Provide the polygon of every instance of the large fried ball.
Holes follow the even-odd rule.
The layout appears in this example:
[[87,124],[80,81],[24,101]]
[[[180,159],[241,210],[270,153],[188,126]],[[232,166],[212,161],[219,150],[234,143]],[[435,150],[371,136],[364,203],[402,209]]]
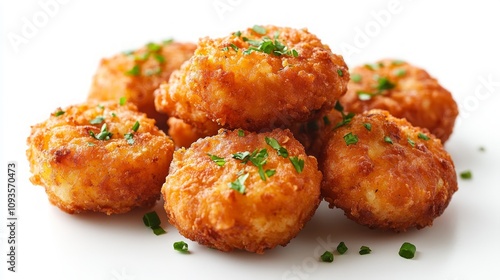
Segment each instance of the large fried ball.
[[269,25],[249,28],[222,38],[203,38],[199,40],[198,47],[191,59],[171,75],[169,82],[158,91],[155,101],[157,110],[179,118],[197,127],[205,127],[210,120],[224,127],[233,129],[240,128],[256,131],[283,126],[288,127],[295,122],[311,120],[333,107],[338,98],[346,92],[349,76],[348,69],[342,57],[333,53],[328,46],[323,43],[306,29],[296,29]]
[[101,101],[110,100],[117,100],[123,97],[136,105],[140,111],[146,113],[148,117],[155,119],[158,126],[164,128],[168,116],[157,112],[154,103],[154,92],[162,82],[168,81],[169,77],[173,71],[179,68],[181,64],[187,60],[193,55],[196,45],[192,43],[173,42],[170,40],[160,43],[150,43],[136,50],[128,52],[117,54],[112,57],[102,59],[93,79],[88,99]]
[[368,64],[356,67],[352,71],[347,93],[340,99],[347,112],[361,113],[371,109],[381,109],[389,111],[393,116],[406,119],[414,126],[426,128],[444,143],[452,133],[455,121],[458,115],[458,107],[450,92],[440,85],[438,81],[429,75],[425,70],[399,60],[384,59],[373,64]]
[[346,216],[360,224],[373,228],[387,229],[399,232],[415,227],[419,229],[432,225],[434,219],[442,214],[457,189],[457,180],[453,162],[450,156],[444,149],[440,140],[434,137],[428,130],[415,127],[405,120],[393,117],[385,110],[370,110],[353,118],[351,122],[334,130],[330,137],[321,157],[320,163],[324,178],[322,184],[322,194],[331,207],[343,208]]
[[266,133],[257,133],[240,130],[230,131],[221,129],[218,135],[201,139],[194,143],[188,148],[175,151],[170,171],[162,190],[165,202],[165,209],[170,221],[185,237],[211,247],[224,251],[239,249],[260,253],[280,245],[285,246],[300,231],[316,210],[320,201],[320,185],[322,176],[317,166],[316,158],[307,156],[303,147],[288,130],[277,129]]
[[32,126],[31,133],[27,140],[27,156],[32,174],[31,183],[45,187],[50,202],[69,213],[92,212],[102,212],[108,214],[123,213],[137,207],[150,207],[160,198],[162,185],[168,172],[174,148],[173,141],[155,126],[155,121],[138,112],[136,106],[130,103],[122,105],[110,101],[101,103],[89,102],[58,109],[45,121]]

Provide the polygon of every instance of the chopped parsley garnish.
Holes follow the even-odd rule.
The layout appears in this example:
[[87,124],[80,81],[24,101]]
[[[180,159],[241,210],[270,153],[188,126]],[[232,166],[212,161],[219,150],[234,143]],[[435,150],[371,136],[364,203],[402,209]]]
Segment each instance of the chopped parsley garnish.
[[394,70],[393,74],[394,72],[394,76],[395,74],[397,77],[401,77],[405,75],[406,75],[406,69],[400,68],[402,69],[398,69]]
[[272,176],[276,173],[276,170],[273,169],[269,169],[265,171],[265,175],[270,178]]
[[245,186],[244,184],[249,175],[249,173],[245,173],[237,178],[235,181],[228,184],[230,188],[242,194],[245,194]]
[[243,37],[243,40],[251,45],[248,49],[243,52],[246,56],[254,52],[262,52],[268,54],[272,54],[276,56],[286,55],[295,57],[299,56],[298,52],[294,49],[290,50],[278,40],[278,33],[276,33],[273,40],[266,36],[261,39],[263,40],[253,40],[246,38],[248,37]]
[[401,60],[393,60],[391,63],[392,65],[397,66],[404,64],[405,62]]
[[137,132],[138,128],[139,130],[140,124],[137,120],[132,127],[132,130],[135,132]]
[[343,241],[339,243],[337,247],[337,252],[342,255],[346,252],[347,252],[348,249],[344,242]]
[[407,259],[411,259],[415,256],[416,250],[416,246],[408,242],[404,242],[400,248],[399,253],[400,256]]
[[149,50],[147,51],[154,52],[158,52],[162,47],[161,45],[153,42],[151,42],[147,44],[146,47]]
[[239,37],[241,36],[241,31],[237,31],[233,33],[234,36]]
[[121,106],[125,105],[127,99],[125,98],[127,97],[121,97],[119,100],[119,105]]
[[242,161],[242,163],[244,163],[248,162],[250,156],[250,152],[246,151],[244,152],[238,152],[234,154],[233,155],[232,157],[234,158]]
[[240,129],[239,129],[237,133],[239,137],[244,137],[245,135],[245,134],[244,130]]
[[355,144],[358,142],[358,136],[353,134],[351,133],[353,132],[349,132],[349,133],[343,136],[345,142],[347,146]]
[[342,116],[342,121],[341,121],[338,123],[336,125],[334,129],[348,124],[350,123],[352,119],[355,115],[354,113],[350,113],[346,114],[344,111],[344,107],[341,105],[339,101],[337,101],[334,107],[334,109],[340,112]]
[[322,257],[320,257],[323,262],[331,262],[329,263],[333,262],[334,258],[334,256],[332,252],[326,251],[320,256]]
[[265,137],[265,140],[267,144],[277,151],[278,155],[284,157],[282,158],[286,158],[288,157],[288,153],[287,149],[281,146],[276,139],[269,137]]
[[376,90],[377,89],[380,93],[382,91],[391,89],[395,87],[395,84],[389,81],[389,79],[385,77],[378,77],[377,82]]
[[467,171],[464,171],[460,173],[460,177],[465,180],[473,179],[472,178],[472,172],[469,170],[465,170]]
[[303,159],[299,159],[296,155],[295,157],[291,157],[289,158],[292,164],[297,172],[300,173],[303,171],[304,165],[304,161]]
[[140,66],[136,64],[132,68],[125,72],[126,75],[133,76],[139,76],[140,74]]
[[258,25],[254,25],[252,29],[255,32],[262,35],[265,35],[267,31],[263,26]]
[[369,123],[363,123],[363,126],[369,131],[371,131],[372,127],[373,126]]
[[235,44],[230,44],[230,46],[233,50],[237,52],[239,49]]
[[166,231],[160,226],[161,222],[159,217],[155,211],[151,211],[153,212],[146,213],[143,217],[143,221],[145,225],[146,226],[152,229],[154,234],[156,235],[160,235],[166,233]]
[[371,253],[371,249],[367,246],[361,246],[359,252],[360,255],[364,255],[369,254]]
[[[134,137],[134,133],[126,133],[124,136],[124,137],[127,141],[127,143],[131,145],[135,142],[133,138]],[[137,132],[140,126],[140,123],[137,121],[136,121],[133,126],[132,129],[133,132]]]
[[378,69],[383,67],[384,66],[382,62],[377,62],[379,63],[366,64],[364,65],[365,67],[366,68],[373,71],[378,70]]
[[65,114],[65,111],[61,110],[58,110],[58,111],[54,113],[54,117],[55,115],[57,117],[62,115]]
[[357,83],[361,82],[362,78],[362,76],[361,75],[357,73],[354,73],[350,76],[352,81],[356,83]]
[[166,60],[164,56],[160,54],[156,53],[154,54],[153,55],[154,59],[161,64],[165,62]]
[[344,74],[342,70],[341,69],[337,69],[337,72],[338,76],[343,77]]
[[358,91],[355,93],[357,94],[359,99],[363,101],[369,100],[373,97],[379,95],[383,95],[387,89],[388,90],[395,88],[395,84],[391,82],[388,78],[376,76],[376,80],[377,84],[374,88],[376,92]]
[[384,138],[384,142],[391,144],[393,144],[393,142],[391,138],[389,137],[391,136],[385,136]]
[[97,116],[97,117],[91,120],[90,119],[90,124],[100,124],[104,122],[105,118],[102,116]]
[[425,140],[426,141],[431,139],[425,134],[421,133],[420,133],[418,134],[418,138]]
[[224,166],[226,162],[224,158],[216,156],[216,155],[211,154],[207,153],[207,154],[210,158],[213,161],[219,166]]
[[106,123],[101,127],[101,131],[96,136],[95,133],[91,130],[89,130],[89,135],[98,140],[110,140],[113,134],[107,130],[107,125]]
[[183,241],[173,242],[173,248],[177,251],[184,253],[187,253],[188,251],[188,244]]
[[415,147],[415,142],[409,138],[407,138],[408,143],[413,147]]

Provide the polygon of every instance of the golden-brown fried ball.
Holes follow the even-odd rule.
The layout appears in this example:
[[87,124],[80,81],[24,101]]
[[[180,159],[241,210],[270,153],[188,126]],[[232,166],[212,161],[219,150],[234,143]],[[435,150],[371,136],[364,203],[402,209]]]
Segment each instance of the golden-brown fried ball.
[[386,110],[371,110],[354,117],[350,123],[334,130],[323,152],[320,162],[321,170],[324,176],[322,184],[322,194],[331,207],[343,208],[346,216],[360,224],[373,228],[388,229],[399,232],[415,227],[419,229],[432,225],[434,219],[442,214],[457,189],[457,180],[453,162],[450,156],[444,149],[440,141],[425,129],[415,127],[405,120],[393,117]]
[[213,121],[224,127],[233,129],[240,128],[256,131],[284,126],[289,128],[293,123],[308,121],[320,115],[333,107],[338,98],[346,92],[349,76],[348,69],[342,57],[331,52],[330,48],[307,30],[272,26],[268,25],[251,28],[218,39],[206,38],[200,39],[194,55],[179,70],[172,73],[168,83],[157,92],[155,101],[157,110],[179,118],[197,127],[204,127],[208,121]]
[[230,131],[221,129],[218,135],[198,140],[188,148],[175,151],[169,174],[162,189],[166,211],[170,221],[179,231],[185,237],[211,247],[224,251],[239,249],[260,253],[280,245],[285,246],[300,231],[316,210],[320,201],[320,185],[322,176],[317,167],[317,159],[306,155],[303,147],[288,130],[277,129],[266,133],[256,133],[240,130]]
[[360,113],[372,109],[381,109],[389,111],[394,117],[405,118],[414,126],[426,128],[444,143],[452,133],[455,121],[458,115],[458,107],[450,92],[441,86],[436,79],[432,77],[425,70],[399,60],[384,59],[375,63],[356,67],[352,71],[347,93],[340,99],[347,112]]
[[193,55],[196,45],[192,43],[184,43],[178,42],[166,41],[162,43],[150,43],[134,51],[118,54],[112,57],[102,59],[98,68],[94,76],[88,99],[101,101],[110,100],[118,100],[122,97],[137,105],[139,111],[146,113],[149,118],[154,118],[158,126],[164,128],[168,116],[157,112],[154,103],[154,92],[162,82],[167,81],[173,71],[179,68],[181,64],[187,60]]
[[199,132],[197,128],[192,126],[188,124],[182,120],[174,117],[170,117],[167,122],[168,126],[168,134],[173,140],[177,148],[183,147],[186,148],[190,146],[194,142],[201,138],[203,138],[207,136],[211,136],[217,134],[217,131],[213,131],[213,133],[208,134]]
[[138,112],[136,106],[130,103],[120,105],[115,102],[108,101],[100,103],[91,102],[70,106],[64,109],[58,109],[45,121],[31,127],[31,134],[27,140],[27,155],[32,175],[30,179],[33,184],[44,186],[50,201],[61,209],[69,213],[92,212],[102,212],[108,214],[123,213],[137,207],[150,207],[160,198],[162,185],[168,172],[174,148],[173,141],[155,126],[155,121]]

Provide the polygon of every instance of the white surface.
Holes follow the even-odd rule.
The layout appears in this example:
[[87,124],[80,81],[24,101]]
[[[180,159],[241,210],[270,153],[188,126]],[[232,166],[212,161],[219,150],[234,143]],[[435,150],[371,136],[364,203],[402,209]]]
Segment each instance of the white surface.
[[[1,182],[5,186],[7,161],[18,162],[18,260],[16,273],[8,272],[6,264],[7,226],[1,226],[1,279],[181,279],[440,279],[447,280],[498,279],[499,267],[498,238],[500,234],[500,163],[498,112],[500,105],[499,6],[496,1],[331,1],[270,1],[228,0],[184,1],[101,1],[68,1],[52,9],[45,23],[41,4],[50,0],[12,1],[1,1],[2,24],[1,91],[2,121]],[[31,125],[46,119],[55,108],[85,100],[92,76],[101,58],[121,51],[138,47],[148,42],[172,37],[182,41],[194,41],[203,36],[221,36],[256,24],[271,24],[301,28],[306,27],[343,56],[349,67],[387,57],[404,59],[426,69],[451,91],[460,106],[461,117],[446,147],[454,159],[457,172],[471,169],[474,177],[471,181],[459,180],[459,189],[444,214],[436,220],[433,227],[399,234],[370,230],[347,220],[339,210],[330,210],[323,204],[306,228],[286,247],[277,248],[261,255],[242,252],[224,253],[203,247],[180,236],[172,226],[168,225],[160,204],[156,208],[168,233],[157,237],[141,223],[144,210],[124,215],[69,215],[49,204],[43,188],[30,184],[25,142]],[[350,247],[346,255],[336,256],[332,264],[318,262],[316,252],[333,249],[342,240]],[[38,17],[38,26],[17,48],[9,39],[14,33],[21,36],[27,20],[33,22],[33,16]],[[414,260],[407,260],[398,256],[398,249],[405,240],[414,243],[418,251]],[[172,250],[172,242],[187,240],[192,254],[184,255]],[[6,188],[1,188],[1,224],[6,224]],[[371,246],[371,255],[360,256],[357,251],[361,245]],[[349,54],[345,44],[349,44],[358,52]],[[390,13],[387,5],[395,5]]]

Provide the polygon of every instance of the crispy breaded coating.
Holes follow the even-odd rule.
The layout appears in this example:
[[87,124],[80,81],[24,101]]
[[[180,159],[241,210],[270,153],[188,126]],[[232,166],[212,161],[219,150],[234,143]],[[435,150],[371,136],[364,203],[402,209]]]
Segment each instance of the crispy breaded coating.
[[89,102],[58,109],[45,121],[32,126],[30,135],[27,140],[28,148],[26,153],[30,164],[31,183],[45,187],[50,202],[69,213],[92,212],[100,212],[108,214],[125,213],[136,207],[151,207],[160,197],[160,190],[168,171],[174,148],[173,141],[155,126],[155,121],[146,117],[144,113],[138,112],[136,106],[131,103],[120,105],[116,102]]
[[342,57],[332,53],[329,47],[323,43],[306,29],[297,29],[267,25],[251,28],[220,38],[201,38],[194,55],[179,70],[174,72],[167,83],[157,92],[155,102],[157,110],[182,119],[200,129],[214,122],[224,127],[232,129],[242,128],[253,131],[281,127],[289,127],[296,122],[305,122],[319,116],[333,107],[338,98],[346,92],[349,76],[348,69]]
[[102,59],[98,68],[94,75],[88,99],[101,101],[112,100],[118,100],[123,97],[138,106],[139,111],[146,113],[149,118],[154,118],[159,127],[164,128],[168,117],[167,115],[157,112],[154,103],[154,92],[162,82],[168,81],[173,70],[179,69],[181,64],[187,60],[193,55],[196,45],[192,43],[184,43],[178,42],[166,41],[161,43],[150,43],[136,50],[129,52],[117,54],[109,58]]
[[322,194],[331,207],[337,207],[344,210],[346,216],[360,224],[373,228],[387,229],[399,232],[415,227],[419,229],[432,225],[434,219],[443,213],[458,187],[454,164],[450,156],[444,149],[440,140],[434,137],[428,130],[415,127],[405,120],[393,117],[385,110],[371,110],[353,117],[351,122],[334,130],[330,137],[321,157],[320,168],[323,173]]
[[257,133],[240,130],[229,131],[221,129],[218,135],[198,140],[187,149],[180,149],[174,152],[174,157],[165,183],[162,189],[166,211],[170,221],[179,231],[185,237],[221,251],[229,251],[237,249],[260,253],[280,245],[285,246],[303,227],[312,216],[320,203],[320,184],[322,176],[317,167],[317,160],[313,157],[307,156],[302,145],[295,139],[289,130],[278,129],[265,133]]
[[167,121],[168,127],[168,134],[173,140],[177,149],[182,147],[186,148],[190,146],[194,142],[201,138],[203,138],[207,136],[211,136],[217,134],[217,131],[208,134],[199,132],[196,127],[191,126],[182,120],[174,117],[170,117]]
[[400,118],[406,118],[412,125],[425,128],[445,143],[453,131],[455,121],[458,115],[458,107],[450,92],[440,85],[438,81],[425,70],[412,65],[404,61],[385,59],[372,64],[363,65],[352,69],[351,80],[348,86],[348,91],[340,100],[347,112],[360,113],[372,109],[381,109],[389,111],[394,116]]

